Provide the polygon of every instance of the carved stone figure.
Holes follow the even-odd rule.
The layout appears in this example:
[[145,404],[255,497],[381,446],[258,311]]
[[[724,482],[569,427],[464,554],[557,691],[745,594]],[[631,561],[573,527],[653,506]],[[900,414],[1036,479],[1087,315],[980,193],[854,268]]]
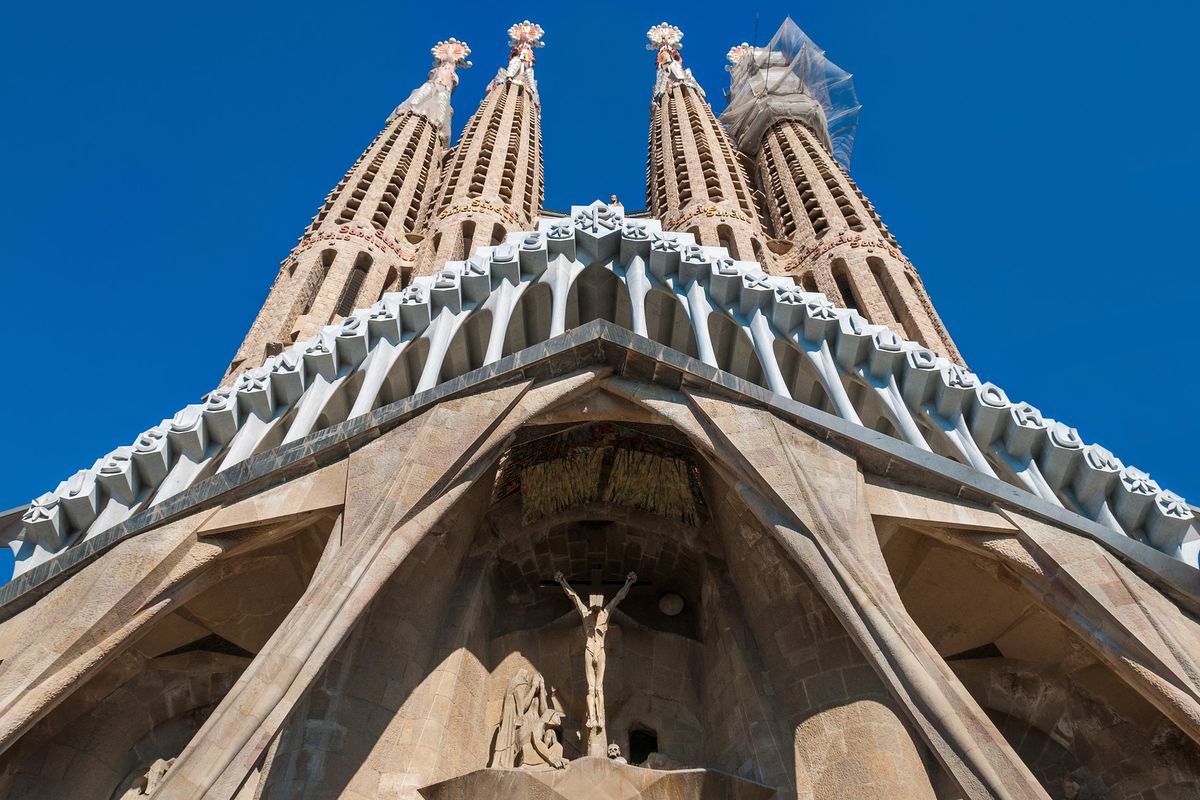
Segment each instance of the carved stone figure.
[[613,743],[608,745],[607,750],[607,755],[609,759],[622,764],[627,763],[627,760],[622,756],[619,744]]
[[587,701],[588,715],[586,726],[589,731],[589,753],[593,755],[603,754],[606,744],[603,682],[606,663],[605,642],[610,614],[627,594],[638,578],[633,571],[628,574],[626,582],[607,605],[603,605],[603,595],[589,595],[589,604],[585,605],[566,581],[562,573],[558,572],[554,577],[572,601],[581,617],[585,636],[585,672],[588,685]]
[[505,768],[550,766],[561,769],[567,761],[562,756],[562,747],[554,730],[563,716],[562,712],[552,707],[543,676],[522,667],[511,679],[505,693],[500,721],[492,753],[490,767]]
[[563,717],[563,713],[553,708],[548,708],[529,725],[522,726],[520,737],[521,743],[520,766],[527,767],[548,766],[561,769],[565,767],[567,760],[563,756],[563,749],[554,729]]

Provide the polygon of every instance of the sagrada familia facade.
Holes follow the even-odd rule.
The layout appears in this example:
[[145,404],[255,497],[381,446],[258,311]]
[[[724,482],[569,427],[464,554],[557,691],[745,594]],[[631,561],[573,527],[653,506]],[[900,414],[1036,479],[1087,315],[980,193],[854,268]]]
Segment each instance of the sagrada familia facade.
[[44,800],[375,798],[575,798],[685,800],[788,798],[1194,798],[1200,796],[1200,543],[1192,507],[1137,468],[967,369],[915,269],[847,170],[858,110],[851,79],[789,20],[767,45],[732,48],[727,109],[717,118],[681,56],[682,32],[667,23],[650,29],[647,211],[599,200],[560,211],[546,210],[535,59],[544,31],[529,21],[510,28],[510,55],[452,147],[451,96],[471,50],[452,38],[433,47],[434,67],[331,192],[287,259],[216,389],[0,519],[17,573],[0,591],[0,798]]

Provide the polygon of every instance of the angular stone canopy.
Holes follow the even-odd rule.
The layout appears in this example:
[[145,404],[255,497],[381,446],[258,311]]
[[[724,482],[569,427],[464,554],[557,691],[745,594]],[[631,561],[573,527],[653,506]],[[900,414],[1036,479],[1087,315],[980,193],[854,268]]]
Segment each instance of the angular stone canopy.
[[18,575],[71,548],[82,546],[141,511],[150,511],[214,473],[221,475],[256,453],[298,440],[331,424],[429,389],[527,346],[554,338],[590,319],[606,319],[769,390],[781,399],[792,398],[1019,488],[1057,507],[1083,515],[1133,544],[1144,544],[1194,568],[1200,544],[1189,505],[1138,469],[1126,466],[1101,446],[1085,444],[1073,428],[1045,417],[1031,404],[1010,402],[1003,390],[851,310],[836,308],[824,295],[802,291],[791,279],[767,275],[757,263],[732,260],[724,249],[696,245],[690,234],[664,232],[655,220],[626,218],[621,207],[598,202],[573,208],[569,219],[543,219],[537,231],[509,235],[507,244],[480,249],[470,262],[449,262],[437,275],[421,279],[243,374],[231,389],[220,389],[73,476],[0,529],[16,551]]

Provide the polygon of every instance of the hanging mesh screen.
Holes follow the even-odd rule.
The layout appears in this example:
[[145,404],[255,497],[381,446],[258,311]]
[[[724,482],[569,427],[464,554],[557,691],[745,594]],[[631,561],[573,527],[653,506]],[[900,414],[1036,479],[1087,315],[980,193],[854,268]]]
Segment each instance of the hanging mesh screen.
[[844,168],[848,169],[860,108],[851,75],[826,58],[825,53],[788,17],[765,47],[739,47],[731,50],[731,87],[728,94],[729,104],[721,118],[741,150],[751,155],[757,154],[765,130],[779,120],[799,120],[814,131]]

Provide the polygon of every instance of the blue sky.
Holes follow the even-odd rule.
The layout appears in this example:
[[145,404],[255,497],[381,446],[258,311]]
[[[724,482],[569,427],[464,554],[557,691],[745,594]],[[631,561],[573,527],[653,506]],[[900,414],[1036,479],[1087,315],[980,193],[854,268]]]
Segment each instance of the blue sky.
[[644,49],[644,30],[664,19],[684,28],[684,57],[720,112],[725,50],[744,39],[766,41],[788,13],[855,79],[863,107],[852,171],[917,267],[960,350],[974,371],[1078,430],[1195,502],[1200,500],[1200,480],[1190,463],[1200,439],[1194,404],[1200,381],[1192,362],[1197,257],[1192,236],[1198,214],[1194,38],[1200,17],[1195,4],[1050,3],[455,3],[212,3],[20,4],[7,10],[0,42],[0,224],[4,242],[0,312],[9,321],[10,359],[0,410],[7,427],[0,464],[0,509],[23,503],[213,388],[249,325],[278,267],[326,193],[429,67],[428,47],[452,35],[475,49],[456,96],[456,135],[505,55],[505,28],[526,16],[547,28],[537,68],[542,100],[548,208],[616,194],[630,207],[642,207],[652,54]]

